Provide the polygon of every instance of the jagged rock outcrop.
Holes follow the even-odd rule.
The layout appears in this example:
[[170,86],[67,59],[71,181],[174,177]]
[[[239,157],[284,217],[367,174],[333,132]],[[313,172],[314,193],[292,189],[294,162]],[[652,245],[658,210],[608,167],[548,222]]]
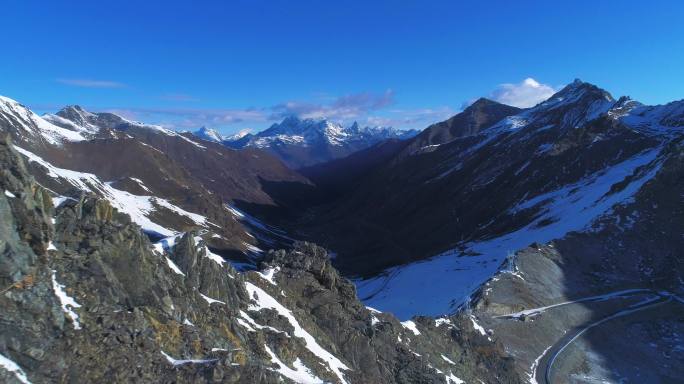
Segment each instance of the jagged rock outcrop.
[[[497,345],[474,331],[467,317],[458,316],[451,318],[436,319],[424,317],[401,323],[391,314],[380,313],[364,306],[357,299],[355,287],[350,281],[342,277],[332,266],[325,250],[312,243],[295,243],[293,250],[270,251],[264,258],[264,269],[274,272],[273,279],[279,288],[295,294],[289,294],[282,299],[292,303],[289,308],[298,308],[304,317],[308,312],[315,336],[324,339],[328,338],[337,352],[355,365],[355,369],[347,374],[351,382],[390,382],[394,383],[441,382],[450,374],[465,380],[478,378],[486,382],[516,382],[515,376],[510,375],[511,362],[503,356]],[[473,345],[483,350],[473,353]],[[265,284],[264,289],[272,288],[271,284]],[[443,356],[456,363],[450,364]],[[490,356],[481,354],[485,349]]]
[[292,250],[269,252],[260,271],[240,273],[208,248],[197,234],[187,233],[165,241],[167,246],[154,246],[135,223],[99,197],[88,195],[66,200],[53,209],[49,194],[27,174],[23,161],[5,137],[0,142],[1,185],[5,192],[0,197],[0,281],[2,285],[0,321],[0,381],[11,383],[93,382],[266,383],[288,382],[377,383],[456,383],[477,378],[486,382],[519,382],[499,345],[478,334],[464,318],[440,319],[421,318],[402,323],[392,316],[368,309],[356,299],[354,284],[337,274],[324,249],[308,243],[296,243]]

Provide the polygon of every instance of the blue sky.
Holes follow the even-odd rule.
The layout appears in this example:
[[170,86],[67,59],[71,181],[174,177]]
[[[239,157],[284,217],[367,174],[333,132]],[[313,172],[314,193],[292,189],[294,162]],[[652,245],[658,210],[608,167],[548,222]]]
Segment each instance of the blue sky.
[[684,97],[684,2],[676,1],[556,1],[432,1],[215,1],[102,2],[98,1],[5,1],[0,19],[3,32],[0,54],[0,94],[13,98],[41,112],[54,111],[67,104],[79,104],[93,110],[117,111],[134,119],[163,124],[176,129],[194,129],[204,124],[228,134],[246,128],[261,130],[288,113],[309,117],[326,116],[339,121],[391,125],[401,128],[421,128],[457,112],[468,101],[484,95],[517,105],[532,104],[577,77],[599,85],[617,96],[625,94],[648,104],[662,103]]

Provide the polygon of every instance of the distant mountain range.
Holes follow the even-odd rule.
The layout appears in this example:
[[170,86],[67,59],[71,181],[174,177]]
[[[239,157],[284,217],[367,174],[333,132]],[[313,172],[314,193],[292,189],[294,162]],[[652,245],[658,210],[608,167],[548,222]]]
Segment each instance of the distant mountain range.
[[356,122],[347,127],[325,119],[301,119],[295,116],[291,116],[263,131],[256,134],[244,133],[225,137],[220,135],[217,131],[203,127],[192,133],[197,137],[202,139],[221,143],[231,148],[240,149],[248,147],[264,149],[276,155],[291,168],[296,169],[344,157],[388,139],[410,139],[419,133],[415,130],[401,131],[388,127],[362,127]]

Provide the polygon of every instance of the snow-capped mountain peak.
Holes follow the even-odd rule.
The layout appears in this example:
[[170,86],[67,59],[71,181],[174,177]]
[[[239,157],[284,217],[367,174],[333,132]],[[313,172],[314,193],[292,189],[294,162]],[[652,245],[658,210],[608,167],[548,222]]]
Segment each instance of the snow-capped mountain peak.
[[210,128],[202,127],[194,132],[193,133],[195,136],[208,141],[219,142],[223,141],[224,137],[217,131]]
[[38,115],[23,105],[16,101],[7,97],[0,96],[0,128],[2,128],[3,120],[11,127],[15,130],[17,136],[23,140],[30,141],[46,142],[55,145],[59,145],[65,141],[81,141],[86,139],[79,130],[68,127],[58,126]]
[[75,123],[82,125],[89,125],[89,119],[95,118],[95,114],[85,110],[81,106],[77,105],[71,105],[65,107],[56,114],[61,117],[69,120]]
[[583,126],[586,122],[594,120],[608,113],[615,106],[616,101],[611,94],[595,85],[576,79],[545,101],[531,108],[524,110],[516,115],[509,116],[497,124],[488,129],[489,132],[497,133],[502,131],[515,130],[534,125],[541,129],[557,126],[562,129],[570,129]]
[[66,141],[82,141],[96,138],[129,137],[137,132],[147,135],[151,132],[171,136],[176,136],[197,146],[203,148],[203,146],[185,136],[161,126],[132,121],[114,113],[106,112],[90,112],[77,105],[67,106],[55,114],[46,114],[39,116],[23,105],[9,98],[0,96],[0,128],[3,128],[3,119],[10,131],[14,132],[18,140],[38,144],[44,142],[54,145],[59,145]]
[[390,127],[361,127],[356,121],[348,126],[323,118],[302,118],[295,116],[287,116],[280,123],[276,123],[267,129],[254,135],[248,134],[235,138],[225,138],[224,144],[234,148],[255,147],[269,150],[278,156],[290,166],[299,167],[311,165],[346,156],[359,150],[367,148],[383,140],[390,139],[405,139],[415,136],[416,131],[398,131]]
[[345,136],[346,133],[341,125],[322,118],[315,119],[311,118],[301,119],[295,116],[288,116],[282,122],[273,124],[271,127],[255,135],[260,138],[264,138],[290,136],[301,136],[305,138],[307,142],[317,139],[324,138],[332,138],[334,142],[336,137]]
[[551,106],[565,105],[579,102],[583,99],[593,101],[602,100],[608,103],[615,103],[615,100],[611,94],[595,85],[583,81],[579,79],[575,79],[573,82],[567,85],[542,104],[542,105]]
[[87,111],[78,105],[72,105],[64,108],[55,114],[46,113],[41,117],[55,125],[68,129],[83,132],[87,134],[95,134],[99,132],[100,128],[90,122],[95,118],[95,114]]
[[238,140],[247,137],[251,135],[250,131],[252,131],[249,129],[242,129],[236,133],[227,137],[224,137],[224,140]]
[[326,143],[332,145],[341,145],[347,135],[343,127],[326,119],[301,119],[295,116],[290,116],[285,118],[282,122],[274,124],[266,130],[256,134],[254,139],[247,145],[262,148],[266,148],[273,144],[278,145],[296,143],[303,146],[310,146],[319,143]]
[[258,142],[263,145],[271,141],[273,137],[284,139],[284,136],[301,136],[306,144],[312,144],[317,140],[323,140],[329,144],[334,145],[344,145],[345,142],[358,140],[361,138],[371,138],[378,137],[382,139],[402,136],[403,131],[398,131],[390,127],[374,126],[369,126],[361,127],[357,122],[353,122],[350,126],[346,127],[338,123],[323,118],[319,119],[301,119],[295,116],[291,116],[286,118],[280,123],[273,124],[270,128],[255,135],[256,137],[264,139]]

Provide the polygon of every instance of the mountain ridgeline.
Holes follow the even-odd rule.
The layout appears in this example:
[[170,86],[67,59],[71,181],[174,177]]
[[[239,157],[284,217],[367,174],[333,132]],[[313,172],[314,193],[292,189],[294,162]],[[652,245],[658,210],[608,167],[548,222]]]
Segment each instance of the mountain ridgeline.
[[[461,382],[460,377],[480,377],[491,382],[499,375],[514,377],[511,361],[503,356],[503,351],[478,334],[465,318],[422,319],[400,323],[393,315],[365,307],[356,297],[355,286],[333,269],[325,250],[310,243],[295,242],[289,251],[270,251],[261,258],[259,271],[240,272],[219,255],[212,252],[198,231],[188,231],[152,244],[135,222],[112,206],[108,200],[86,193],[75,199],[56,200],[29,175],[25,162],[8,136],[0,137],[0,161],[2,165],[0,205],[2,258],[0,264],[3,310],[0,316],[0,380],[9,383],[96,382],[127,382],[324,383],[430,383]],[[489,352],[475,355],[469,349],[474,345],[482,345]]]
[[341,125],[325,119],[301,119],[295,116],[289,116],[279,123],[274,124],[269,128],[256,134],[242,133],[228,137],[223,137],[215,131],[202,128],[193,134],[203,139],[222,143],[227,146],[235,149],[252,148],[258,148],[263,149],[275,155],[291,168],[297,169],[345,157],[353,153],[367,148],[388,139],[409,139],[417,134],[416,130],[399,131],[389,127],[362,127],[356,122],[347,127]]
[[225,137],[207,128],[184,134],[107,113],[93,113],[75,105],[41,117],[14,100],[0,97],[0,252],[0,302],[0,381],[14,383],[88,382],[365,383],[566,383],[611,382],[675,383],[684,380],[682,337],[684,333],[684,281],[681,252],[684,221],[684,100],[650,107],[577,80],[533,108],[520,109],[481,98],[455,116],[417,133],[290,117],[260,133]]

